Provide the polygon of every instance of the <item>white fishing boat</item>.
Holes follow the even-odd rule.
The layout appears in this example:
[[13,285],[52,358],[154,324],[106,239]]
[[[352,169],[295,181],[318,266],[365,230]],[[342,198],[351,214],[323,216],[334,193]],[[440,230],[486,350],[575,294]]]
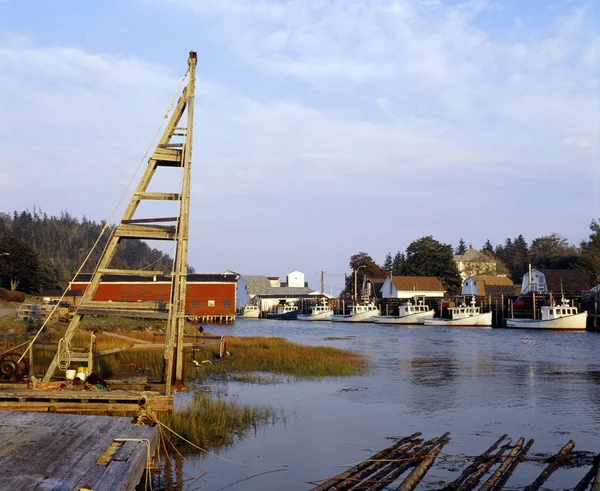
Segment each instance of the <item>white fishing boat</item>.
[[260,310],[258,306],[256,305],[246,305],[241,312],[237,314],[238,319],[239,318],[258,318],[260,314]]
[[424,324],[427,326],[468,326],[491,327],[492,323],[492,312],[481,313],[480,308],[476,306],[475,297],[472,297],[471,305],[462,304],[459,306],[448,308],[451,318],[437,318],[425,319]]
[[368,303],[360,304],[356,303],[351,306],[350,310],[350,314],[342,315],[332,315],[331,320],[335,322],[373,322],[374,317],[380,316],[380,310],[372,303]]
[[429,307],[421,300],[417,305],[410,302],[410,301],[399,306],[399,316],[381,316],[374,319],[374,323],[389,324],[424,324],[425,320],[433,318],[435,311]]
[[587,312],[579,313],[578,308],[570,305],[568,300],[562,298],[561,306],[545,306],[541,307],[541,319],[526,319],[510,318],[506,319],[506,324],[508,328],[534,329],[561,330],[586,331]]
[[327,300],[323,298],[322,304],[315,305],[310,308],[310,313],[306,314],[298,314],[297,320],[306,321],[330,321],[334,313],[333,309],[329,306]]

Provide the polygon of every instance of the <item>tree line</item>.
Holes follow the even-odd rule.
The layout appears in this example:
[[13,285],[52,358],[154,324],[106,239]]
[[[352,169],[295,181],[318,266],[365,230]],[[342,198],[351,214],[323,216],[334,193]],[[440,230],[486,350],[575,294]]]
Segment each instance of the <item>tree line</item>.
[[[493,245],[488,238],[479,250],[484,258],[488,258],[490,267],[486,268],[485,260],[474,267],[473,271],[466,270],[467,274],[488,274],[505,275],[517,283],[528,270],[530,264],[537,269],[578,269],[586,273],[590,279],[590,288],[600,284],[600,220],[593,219],[589,227],[590,233],[588,240],[584,240],[577,246],[569,244],[568,240],[555,233],[533,239],[529,244],[521,234],[512,239],[508,238],[501,244]],[[393,256],[389,252],[385,257],[382,265],[377,264],[369,254],[362,252],[351,256],[349,265],[352,271],[360,270],[362,276],[381,278],[391,275],[402,276],[434,276],[439,278],[449,295],[459,295],[462,288],[462,281],[453,255],[464,255],[469,248],[462,237],[456,247],[442,243],[430,236],[426,236],[412,242],[403,253],[399,251]],[[346,278],[346,284],[342,296],[351,297],[354,290],[354,274]]]
[[[63,211],[59,216],[49,216],[41,210],[34,208],[33,212],[27,210],[10,214],[0,212],[0,287],[34,293],[49,289],[64,289],[82,264],[106,225],[104,221],[99,222],[88,220],[85,216],[80,220]],[[111,264],[111,268],[126,269],[150,269],[168,272],[172,266],[172,259],[166,254],[149,246],[144,241],[128,239],[121,242]],[[97,264],[109,237],[114,229],[112,225],[105,230],[82,272],[92,273]],[[194,268],[188,268],[191,273]]]

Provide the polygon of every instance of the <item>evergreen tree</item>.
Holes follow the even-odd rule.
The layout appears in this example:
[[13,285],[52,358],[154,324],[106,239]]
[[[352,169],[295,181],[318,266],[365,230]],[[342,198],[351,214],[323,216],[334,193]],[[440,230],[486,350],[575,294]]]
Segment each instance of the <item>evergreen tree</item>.
[[406,265],[406,259],[404,254],[398,251],[395,256],[393,260],[392,267],[392,274],[398,276],[405,275]]
[[494,253],[494,249],[492,244],[490,240],[488,239],[486,239],[486,241],[483,246],[481,250],[481,252],[485,252],[493,254]]
[[392,272],[393,261],[392,260],[391,254],[392,253],[388,252],[385,258],[383,265],[383,269],[384,269],[389,272]]
[[455,250],[455,254],[458,255],[462,255],[466,253],[467,249],[466,245],[462,237],[461,237],[459,241],[458,245]]
[[592,287],[600,284],[600,220],[593,219],[589,227],[591,231],[588,241],[582,241],[580,247],[581,253],[580,251],[579,265],[584,271],[590,275],[591,285]]

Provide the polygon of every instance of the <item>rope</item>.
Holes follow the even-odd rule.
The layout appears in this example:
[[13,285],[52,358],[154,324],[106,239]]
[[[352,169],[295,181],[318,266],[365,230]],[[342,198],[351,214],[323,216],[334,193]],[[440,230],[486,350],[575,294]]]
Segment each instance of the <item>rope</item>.
[[155,422],[175,435],[185,442],[204,453],[211,456],[224,461],[230,463],[244,467],[254,469],[267,471],[286,470],[282,468],[280,469],[271,469],[257,466],[253,466],[222,457],[218,455],[200,447],[176,432],[160,421],[155,416]]
[[[169,115],[173,108],[176,102],[177,96],[182,93],[184,83],[188,75],[189,68],[185,73],[176,92],[172,98],[171,103],[150,143],[125,189],[107,221],[105,223],[95,242],[79,268],[73,277],[70,283],[74,282],[85,266],[96,248],[105,232],[108,228],[115,214],[122,202],[132,184],[142,165],[146,160],[148,154],[152,148],[163,126],[168,119]],[[20,363],[44,329],[58,307],[67,293],[66,288],[59,300],[22,354],[18,361]],[[101,257],[103,256],[114,233],[114,229],[107,239]],[[99,265],[99,261],[94,268],[94,274],[96,274]]]
[[57,353],[58,357],[58,368],[62,371],[66,371],[69,367],[71,363],[71,357],[70,342],[65,339],[66,338],[61,338],[58,343]]
[[147,457],[146,472],[145,470],[146,476],[146,484],[147,482],[146,488],[152,490],[152,481],[150,469],[151,459],[151,450],[150,441],[147,439],[125,438],[117,438],[113,440],[116,442],[136,442],[140,443],[141,442],[145,443],[146,447]]

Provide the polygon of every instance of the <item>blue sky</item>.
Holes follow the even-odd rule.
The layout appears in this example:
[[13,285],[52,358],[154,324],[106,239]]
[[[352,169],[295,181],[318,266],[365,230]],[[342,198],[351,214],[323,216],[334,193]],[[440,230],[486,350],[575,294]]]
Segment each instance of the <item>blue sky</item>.
[[232,269],[248,274],[282,275],[299,268],[316,288],[319,270],[326,269],[334,291],[341,287],[350,255],[365,250],[381,263],[387,251],[404,250],[410,242],[427,234],[455,246],[460,237],[479,248],[488,237],[495,244],[522,233],[528,241],[555,232],[575,243],[587,237],[590,220],[600,217],[600,183],[598,95],[599,7],[593,1],[289,0],[130,0],[97,2],[0,0],[0,210],[40,207],[51,215],[63,211],[97,220],[108,218],[153,136],[182,78],[190,49],[199,53],[195,132],[190,261],[199,271],[213,272]]

